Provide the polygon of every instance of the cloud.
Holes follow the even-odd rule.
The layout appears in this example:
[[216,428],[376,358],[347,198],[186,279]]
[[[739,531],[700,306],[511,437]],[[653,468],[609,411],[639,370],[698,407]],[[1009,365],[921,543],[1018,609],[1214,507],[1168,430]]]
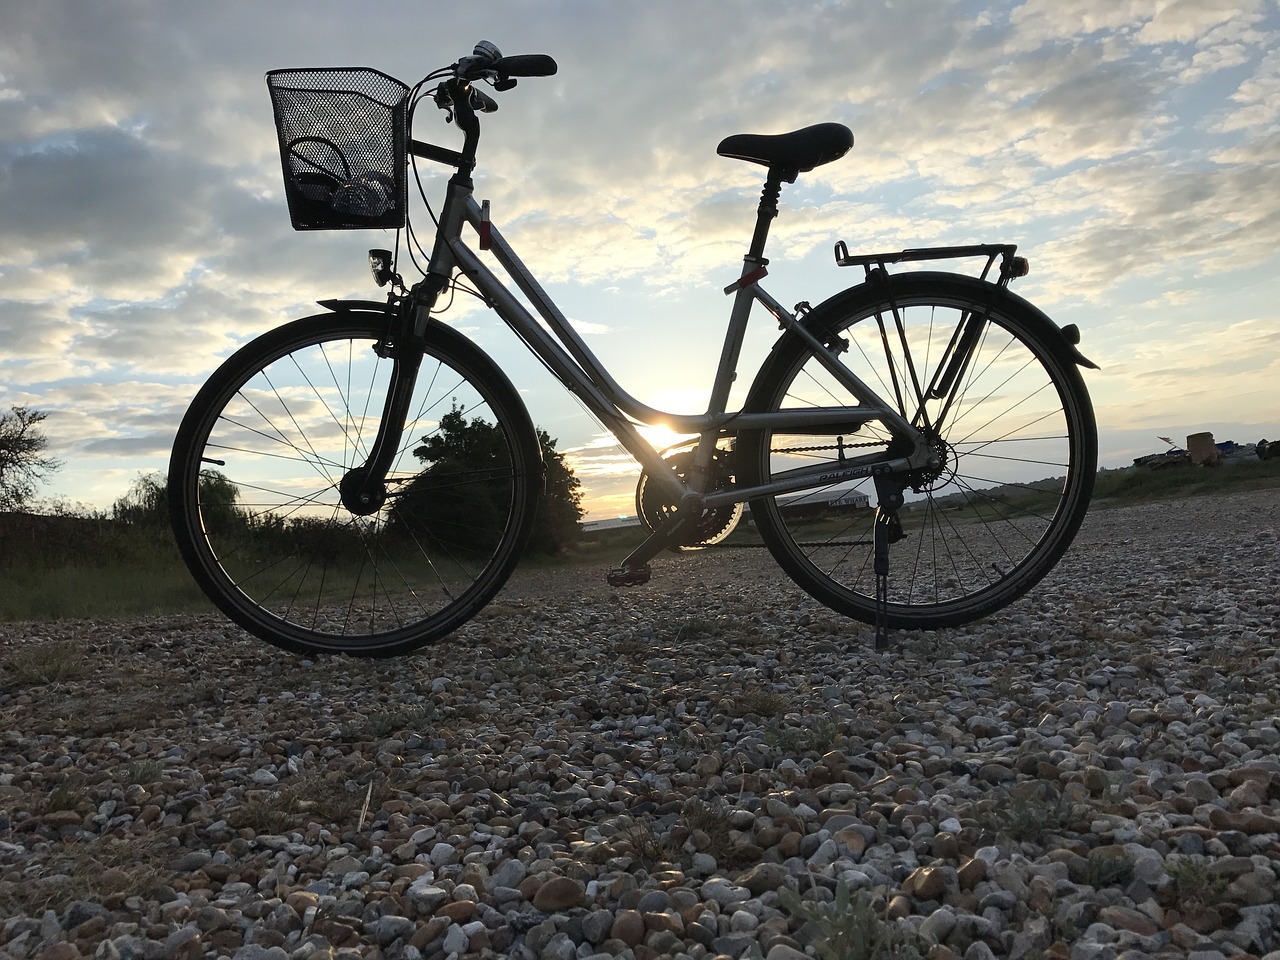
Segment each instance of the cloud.
[[[717,291],[736,273],[753,223],[762,170],[714,155],[717,142],[733,132],[779,132],[827,119],[850,124],[858,140],[851,154],[788,185],[771,239],[769,288],[785,301],[818,300],[857,278],[831,266],[831,243],[842,238],[859,250],[993,239],[1020,242],[1035,270],[1019,287],[1055,314],[1088,321],[1087,334],[1132,373],[1146,336],[1163,345],[1171,335],[1155,320],[1170,311],[1212,311],[1210,331],[1262,315],[1241,273],[1274,269],[1280,238],[1280,14],[1263,0],[1085,0],[933,5],[805,3],[784,17],[762,0],[734,6],[683,3],[493,2],[485,10],[390,1],[380,14],[423,42],[387,44],[385,30],[354,22],[349,5],[330,0],[173,5],[145,0],[122,6],[44,0],[6,9],[0,56],[0,406],[16,397],[52,412],[65,456],[98,466],[113,452],[125,477],[162,462],[164,442],[198,384],[238,343],[291,317],[318,312],[318,297],[372,296],[363,250],[395,243],[391,233],[295,234],[289,227],[263,73],[271,67],[367,63],[410,81],[464,53],[486,33],[509,52],[548,51],[562,63],[557,77],[521,80],[486,122],[476,183],[503,229],[588,339],[622,367],[614,372],[641,395],[689,396],[688,384],[713,368],[727,302]],[[1174,381],[1131,373],[1101,387],[1178,404]],[[460,298],[445,319],[491,346],[503,342],[470,298]],[[459,136],[428,103],[420,113],[419,137],[455,147]],[[591,424],[561,431],[567,447],[585,450]],[[449,172],[426,163],[427,193],[436,199]],[[582,462],[597,486],[614,464]],[[550,390],[527,388],[542,421]],[[766,349],[777,329],[753,325]]]

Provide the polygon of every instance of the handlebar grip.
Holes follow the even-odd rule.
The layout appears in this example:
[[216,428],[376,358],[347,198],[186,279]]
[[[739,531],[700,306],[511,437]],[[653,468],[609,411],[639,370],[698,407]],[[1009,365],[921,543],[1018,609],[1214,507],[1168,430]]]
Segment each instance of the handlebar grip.
[[491,69],[495,70],[501,78],[516,77],[535,77],[556,75],[558,68],[557,62],[550,56],[542,54],[528,54],[503,57],[492,64]]

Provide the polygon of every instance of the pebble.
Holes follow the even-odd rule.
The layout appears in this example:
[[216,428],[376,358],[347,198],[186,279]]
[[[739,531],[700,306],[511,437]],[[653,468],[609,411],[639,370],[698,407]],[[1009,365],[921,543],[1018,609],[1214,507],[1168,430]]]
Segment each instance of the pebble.
[[49,683],[0,674],[0,955],[25,960],[162,956],[240,960],[353,960],[357,957],[651,958],[798,960],[815,952],[813,916],[833,908],[841,886],[863,897],[929,958],[1190,956],[1210,960],[1243,954],[1280,960],[1280,657],[1280,503],[1272,490],[1092,511],[1073,550],[1030,596],[979,624],[925,634],[895,633],[891,652],[875,653],[870,628],[844,620],[789,585],[763,550],[711,550],[659,559],[650,586],[617,593],[578,569],[523,570],[475,621],[420,655],[386,662],[293,657],[262,645],[213,615],[0,625],[0,665],[24,649],[69,642],[94,665],[90,673]]

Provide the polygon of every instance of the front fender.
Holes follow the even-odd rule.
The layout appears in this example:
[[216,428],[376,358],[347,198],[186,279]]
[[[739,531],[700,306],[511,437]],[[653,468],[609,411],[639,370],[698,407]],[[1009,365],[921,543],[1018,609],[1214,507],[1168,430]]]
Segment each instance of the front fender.
[[360,299],[329,299],[316,302],[321,306],[328,310],[335,312],[354,311],[372,311],[384,314],[390,314],[390,305],[384,302]]

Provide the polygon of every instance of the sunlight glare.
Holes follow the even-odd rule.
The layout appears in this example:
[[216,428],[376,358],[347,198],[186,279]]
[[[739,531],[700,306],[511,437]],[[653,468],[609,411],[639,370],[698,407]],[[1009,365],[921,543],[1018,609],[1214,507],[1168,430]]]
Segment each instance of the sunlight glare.
[[693,439],[697,434],[679,433],[666,425],[658,424],[647,424],[638,426],[638,431],[657,451],[661,452],[686,440]]

